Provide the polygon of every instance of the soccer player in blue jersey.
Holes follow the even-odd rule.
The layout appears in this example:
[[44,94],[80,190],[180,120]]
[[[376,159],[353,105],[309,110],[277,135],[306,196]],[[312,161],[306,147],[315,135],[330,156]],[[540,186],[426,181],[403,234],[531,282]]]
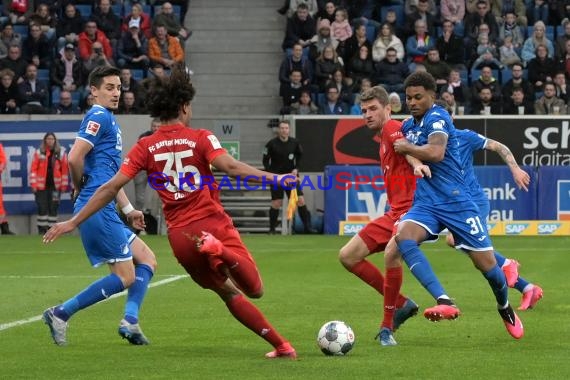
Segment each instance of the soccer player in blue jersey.
[[[527,172],[520,168],[510,150],[507,146],[497,141],[488,138],[470,130],[460,130],[456,130],[459,144],[458,149],[461,162],[461,166],[464,170],[466,182],[473,200],[479,208],[479,216],[482,221],[486,221],[490,211],[490,207],[488,198],[481,187],[476,177],[473,165],[473,153],[478,150],[488,150],[496,152],[509,167],[518,188],[528,191],[528,186],[530,182],[530,177]],[[518,275],[518,262],[514,260],[505,258],[499,252],[495,251],[495,258],[498,264],[503,270],[506,276],[508,286],[513,287],[522,293],[522,297],[521,304],[518,309],[523,310],[533,307],[543,297],[543,291],[540,286],[530,283],[525,279]],[[454,246],[453,234],[449,234],[447,237],[447,245]]]
[[394,148],[398,153],[412,155],[429,166],[432,174],[431,178],[421,178],[417,180],[417,186],[412,207],[401,219],[396,238],[398,250],[412,273],[437,301],[437,305],[424,311],[424,316],[428,319],[434,321],[457,318],[460,312],[443,288],[419,246],[422,242],[436,237],[445,227],[454,235],[456,247],[465,251],[487,280],[496,298],[499,313],[510,335],[519,340],[524,334],[523,325],[508,301],[508,288],[505,276],[494,257],[492,244],[476,205],[472,200],[464,178],[464,174],[458,152],[456,130],[450,116],[442,107],[435,105],[436,82],[430,74],[425,72],[415,72],[408,77],[404,83],[407,104],[412,117],[403,123],[402,132],[406,138],[398,140],[394,143]]
[[[128,288],[128,293],[124,318],[120,321],[119,334],[133,345],[149,344],[138,323],[139,310],[156,267],[156,260],[152,250],[122,222],[116,210],[116,202],[132,224],[139,229],[144,228],[144,220],[142,212],[134,209],[122,189],[114,201],[82,223],[79,229],[82,242],[89,260],[93,266],[108,265],[111,273],[91,284],[85,289],[60,305],[49,308],[43,314],[43,319],[50,329],[53,340],[58,345],[66,345],[67,320],[77,312]],[[74,144],[69,154],[69,166],[74,188],[74,214],[82,209],[96,190],[114,176],[119,170],[122,159],[122,146],[121,131],[112,111],[117,109],[121,92],[120,69],[108,66],[99,66],[90,73],[88,81],[95,103],[85,116],[82,122]]]

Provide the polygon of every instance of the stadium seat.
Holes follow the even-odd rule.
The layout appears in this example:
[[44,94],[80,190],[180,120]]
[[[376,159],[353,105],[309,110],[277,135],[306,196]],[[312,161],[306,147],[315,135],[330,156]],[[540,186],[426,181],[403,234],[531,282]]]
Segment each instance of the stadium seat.
[[[552,42],[554,43],[555,41],[555,37],[554,35],[555,31],[554,26],[550,25],[547,25],[546,27],[545,34],[548,39]],[[533,31],[534,27],[532,26],[527,26],[527,38],[531,36],[532,36]]]
[[383,6],[381,9],[381,22],[384,22],[386,15],[389,10],[394,10],[396,14],[396,19],[397,25],[403,27],[405,22],[404,6],[402,5],[391,5],[389,6]]
[[81,93],[78,91],[73,91],[72,93],[71,91],[72,103],[76,106],[78,106],[80,104],[81,98]]
[[131,69],[132,76],[135,80],[139,81],[143,79],[144,79],[144,70],[136,69]]
[[501,84],[504,84],[508,82],[512,77],[512,72],[510,68],[505,67],[505,68],[501,70],[501,80],[500,78]]
[[38,69],[37,72],[37,79],[42,81],[46,81],[49,82],[49,70],[47,69]]
[[317,94],[317,106],[321,107],[319,106],[326,104],[326,98],[325,93],[320,92],[320,93]]
[[564,25],[560,25],[556,27],[556,36],[557,38],[565,35],[565,30]]
[[26,39],[29,35],[29,27],[28,25],[14,24],[13,27],[13,31],[18,34],[23,38],[21,39]]
[[469,72],[465,69],[461,70],[459,70],[460,78],[463,83],[468,84],[469,82]]
[[377,35],[376,29],[374,25],[367,25],[366,28],[366,38],[367,38],[369,42],[373,43],[376,39]]
[[111,7],[115,15],[116,15],[122,18],[123,16],[123,5],[121,4],[114,4],[116,5],[112,5]]
[[75,6],[76,8],[79,12],[84,20],[88,20],[92,13],[92,7],[91,5],[83,4],[76,4]]

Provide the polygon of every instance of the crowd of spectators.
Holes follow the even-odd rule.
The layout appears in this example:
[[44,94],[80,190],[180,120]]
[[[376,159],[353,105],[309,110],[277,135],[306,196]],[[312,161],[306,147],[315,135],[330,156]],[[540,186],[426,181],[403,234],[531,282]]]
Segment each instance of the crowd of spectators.
[[468,114],[568,114],[570,110],[567,82],[570,78],[570,0],[357,0],[353,1],[287,0],[279,12],[288,17],[282,47],[285,54],[279,69],[280,92],[283,102],[281,114],[359,114],[358,94],[364,86],[382,85],[390,94],[398,113],[406,113],[403,90],[403,81],[412,71],[425,70],[434,76],[438,85],[438,96],[457,112]]
[[23,1],[1,0],[0,10],[0,114],[77,114],[82,113],[91,106],[92,99],[86,82],[90,71],[101,65],[113,65],[122,69],[121,77],[125,82],[118,113],[144,113],[144,79],[152,75],[165,75],[175,63],[184,61],[184,42],[192,33],[183,26],[188,0],[155,0],[139,1],[117,0],[27,0]]

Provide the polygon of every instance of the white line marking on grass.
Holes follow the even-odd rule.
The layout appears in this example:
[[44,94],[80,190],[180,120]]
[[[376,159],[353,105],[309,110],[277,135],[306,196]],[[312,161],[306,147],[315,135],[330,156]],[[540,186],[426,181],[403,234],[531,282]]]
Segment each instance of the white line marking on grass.
[[[15,327],[38,321],[42,319],[42,315],[40,315],[29,318],[2,324],[0,324],[0,331],[6,330]],[[167,284],[179,280],[183,278],[188,278],[188,275],[176,275],[150,284],[149,287],[150,288]],[[99,302],[104,302],[114,298],[116,298],[127,294],[126,290],[122,292],[115,294],[108,298]]]
[[[72,278],[77,279],[100,278],[102,275],[97,275],[92,275],[0,275],[0,279],[53,279]],[[172,274],[157,274],[152,277],[167,277],[169,278],[175,276],[179,276]]]

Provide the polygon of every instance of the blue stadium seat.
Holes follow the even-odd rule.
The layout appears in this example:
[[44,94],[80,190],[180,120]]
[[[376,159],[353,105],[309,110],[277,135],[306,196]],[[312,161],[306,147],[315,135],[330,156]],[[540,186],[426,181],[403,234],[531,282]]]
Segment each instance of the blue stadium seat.
[[326,98],[325,93],[320,92],[320,93],[317,94],[317,103],[316,103],[319,107],[325,104],[326,104]]
[[[548,39],[553,42],[555,42],[555,37],[554,35],[555,31],[554,26],[550,25],[547,25],[546,27],[545,34]],[[534,27],[532,26],[527,26],[527,34],[526,36],[527,38],[531,36],[533,32]]]
[[49,70],[47,69],[38,69],[37,72],[37,79],[42,81],[46,81],[49,82]]
[[510,68],[505,67],[505,68],[501,70],[501,84],[504,84],[508,82],[512,77],[512,72]]
[[92,13],[92,7],[91,5],[83,4],[76,4],[75,6],[76,8],[79,12],[84,20],[88,20]]
[[462,37],[464,36],[464,24],[462,23],[458,23],[460,24],[456,24],[454,28],[454,31],[457,36]]
[[135,80],[139,81],[143,79],[144,79],[144,70],[138,69],[131,69],[132,76]]
[[565,33],[565,29],[564,25],[560,25],[556,27],[556,36],[557,38],[563,36]]
[[366,38],[367,38],[369,42],[373,43],[376,39],[377,35],[376,29],[374,25],[367,25],[366,28]]
[[72,103],[76,106],[78,106],[80,104],[81,98],[81,93],[78,91],[73,91],[72,93],[71,91]]
[[29,35],[29,26],[27,25],[15,24],[14,23],[13,28],[14,33],[21,35],[22,39],[26,39]]
[[115,15],[116,15],[122,18],[124,14],[123,13],[123,5],[121,4],[114,4],[116,5],[112,5],[111,7]]
[[386,15],[389,10],[394,10],[396,14],[397,24],[399,26],[403,27],[405,22],[404,6],[402,5],[391,5],[389,6],[383,6],[381,9],[381,22],[384,22]]
[[469,84],[469,73],[466,68],[462,70],[459,70],[460,78],[463,83],[468,84]]

